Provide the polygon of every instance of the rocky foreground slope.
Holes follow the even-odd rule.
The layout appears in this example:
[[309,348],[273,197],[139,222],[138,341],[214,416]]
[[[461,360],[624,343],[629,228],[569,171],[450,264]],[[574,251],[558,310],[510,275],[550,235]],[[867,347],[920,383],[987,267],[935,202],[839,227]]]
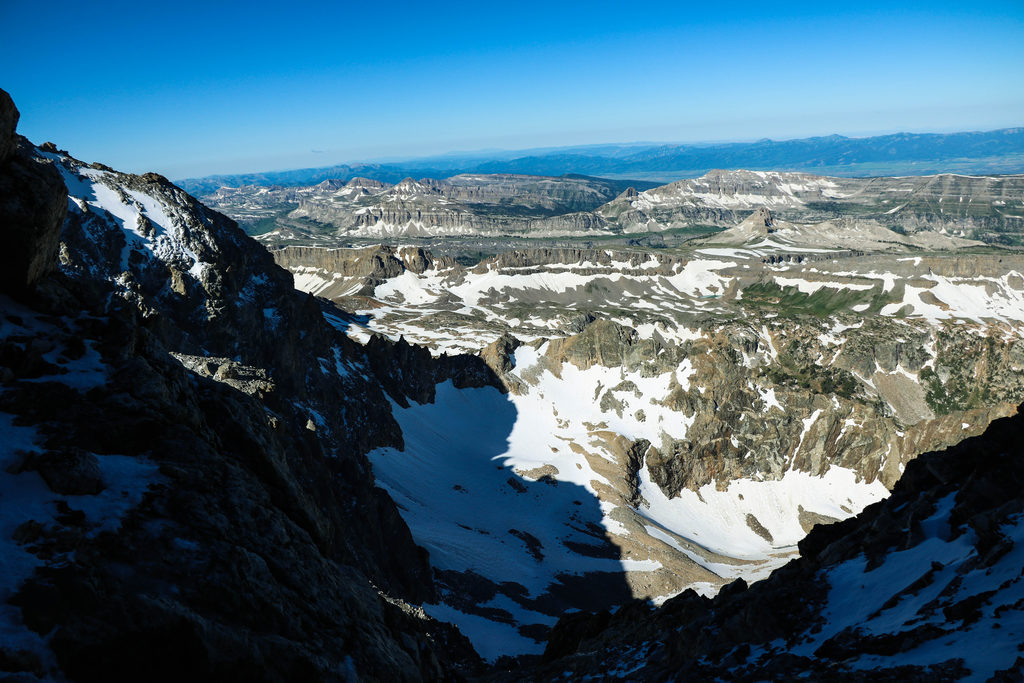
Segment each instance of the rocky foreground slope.
[[477,387],[497,383],[483,363],[471,358],[437,360],[383,343],[369,352],[328,326],[313,298],[295,291],[291,277],[228,219],[208,209],[158,175],[134,176],[79,162],[48,144],[39,149],[13,132],[18,112],[0,90],[0,214],[5,244],[0,319],[0,669],[15,680],[206,680],[241,677],[253,680],[444,680],[479,661],[464,637],[412,606],[435,598],[435,586],[426,554],[417,547],[391,499],[376,486],[365,454],[369,449],[404,443],[388,402],[429,401],[438,380]]

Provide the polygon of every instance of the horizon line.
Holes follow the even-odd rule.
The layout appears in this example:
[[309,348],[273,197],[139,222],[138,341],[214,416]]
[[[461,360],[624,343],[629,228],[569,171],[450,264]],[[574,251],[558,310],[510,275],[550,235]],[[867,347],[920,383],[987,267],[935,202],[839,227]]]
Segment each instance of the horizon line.
[[988,129],[981,129],[916,132],[901,130],[862,135],[834,133],[808,136],[775,138],[767,137],[740,139],[725,139],[698,141],[648,140],[593,142],[573,145],[511,148],[494,147],[471,149],[458,149],[439,153],[416,156],[387,156],[345,160],[317,166],[304,166],[229,173],[216,173],[199,176],[190,176],[171,179],[176,183],[242,176],[319,170],[342,166],[401,164],[463,156],[484,155],[491,153],[520,153],[524,156],[512,157],[505,161],[513,161],[529,157],[533,153],[615,146],[628,147],[652,147],[661,146],[692,147],[751,144],[762,142],[776,143],[833,138],[856,140],[903,135],[962,135],[1006,132],[1024,129],[1024,124]]

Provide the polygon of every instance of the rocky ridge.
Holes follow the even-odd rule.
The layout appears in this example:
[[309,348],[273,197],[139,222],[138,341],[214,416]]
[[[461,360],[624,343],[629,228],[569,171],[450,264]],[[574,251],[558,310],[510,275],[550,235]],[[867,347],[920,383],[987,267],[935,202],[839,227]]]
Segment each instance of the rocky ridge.
[[751,212],[762,207],[795,224],[814,225],[845,217],[903,234],[938,232],[994,243],[1019,244],[1024,227],[1024,207],[1020,200],[1024,176],[968,176],[949,174],[916,177],[842,178],[816,176],[811,174],[736,170],[732,171],[712,171],[699,178],[679,181],[630,196],[622,196],[595,211],[617,231],[642,232],[700,225],[735,227]]
[[505,234],[547,230],[590,229],[596,218],[586,213],[618,195],[625,186],[625,182],[571,175],[552,177],[501,174],[483,175],[462,174],[441,180],[408,178],[393,184],[357,177],[346,182],[329,180],[307,187],[223,187],[201,198],[247,226],[264,225],[267,221],[278,226],[280,236],[292,231],[311,237],[327,234],[373,236],[395,234],[424,235],[449,234]]
[[[0,427],[3,433],[0,540],[5,569],[0,594],[0,670],[22,679],[133,680],[147,673],[160,680],[207,680],[240,673],[253,680],[451,679],[479,662],[469,643],[451,627],[431,620],[416,605],[434,598],[435,588],[426,552],[415,545],[392,500],[376,486],[365,455],[370,448],[403,444],[388,401],[428,400],[438,380],[479,387],[496,383],[484,363],[465,357],[440,363],[383,340],[368,351],[333,330],[312,298],[293,289],[292,277],[230,221],[155,174],[133,176],[82,163],[49,145],[39,148],[10,133],[3,138],[0,183],[4,183],[4,237],[23,246],[7,255],[14,276],[4,283],[0,329]],[[18,119],[9,98],[0,92],[0,121]]]

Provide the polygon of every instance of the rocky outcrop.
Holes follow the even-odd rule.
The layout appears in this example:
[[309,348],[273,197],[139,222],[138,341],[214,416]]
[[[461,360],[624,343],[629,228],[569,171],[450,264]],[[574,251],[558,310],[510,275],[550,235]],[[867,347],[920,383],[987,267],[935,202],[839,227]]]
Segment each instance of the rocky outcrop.
[[615,182],[602,179],[577,176],[550,177],[508,174],[465,174],[453,176],[435,186],[447,197],[464,202],[521,205],[558,213],[590,210],[614,197],[618,187]]
[[[478,215],[470,211],[445,207],[431,208],[412,207],[399,204],[368,208],[353,216],[351,232],[367,236],[382,235],[424,236],[471,234],[504,234],[524,232],[530,223],[528,219],[511,216],[496,218]],[[307,216],[316,221],[328,223],[345,223],[348,213],[323,210],[301,205],[291,217]]]
[[532,220],[526,227],[527,233],[531,236],[546,236],[573,235],[577,236],[598,235],[608,232],[608,223],[601,215],[591,212],[574,212],[547,218]]
[[[605,320],[595,320],[585,326],[580,333],[563,339],[554,339],[549,345],[546,354],[554,366],[558,367],[564,362],[570,362],[580,368],[585,369],[595,365],[610,367],[621,366],[646,355],[644,351],[634,348],[641,344],[636,331],[614,322]],[[650,348],[651,343],[642,345]]]
[[613,269],[620,271],[643,268],[645,272],[656,274],[665,274],[673,272],[673,268],[685,263],[685,259],[673,255],[639,251],[629,252],[623,251],[619,252],[597,249],[565,248],[535,248],[537,249],[508,250],[482,262],[476,267],[475,272],[483,272],[490,268],[501,269],[533,269],[542,270],[544,266],[571,266],[574,273],[584,274]]
[[405,269],[420,274],[431,269],[451,268],[457,266],[452,259],[442,256],[436,256],[421,248],[397,248],[383,245],[358,249],[327,249],[312,247],[287,247],[270,250],[279,265],[287,269],[302,267],[316,268],[348,277],[360,277],[381,281],[400,275]]
[[445,355],[433,360],[430,353],[425,347],[410,344],[402,337],[395,343],[380,335],[375,335],[370,339],[365,348],[370,366],[381,382],[383,388],[401,407],[409,407],[408,398],[421,404],[434,402],[436,384],[450,380],[456,388],[491,386],[503,392],[507,390],[484,360],[476,356],[463,355],[451,356]]
[[521,344],[520,340],[511,335],[506,333],[482,350],[480,356],[498,377],[502,377],[515,367],[514,358],[514,352]]
[[16,128],[20,115],[13,101],[7,92],[0,88],[0,164],[4,163],[14,151],[17,145]]
[[325,298],[335,298],[341,296],[371,296],[377,286],[406,272],[422,274],[430,270],[460,271],[461,267],[451,257],[435,256],[422,248],[412,247],[392,247],[382,245],[371,247],[348,249],[328,249],[313,247],[288,247],[270,250],[277,264],[309,280],[312,284],[300,281],[299,288]]
[[0,260],[0,284],[9,291],[22,293],[55,267],[58,240],[67,205],[67,194],[59,173],[33,155],[33,146],[15,132],[19,114],[8,94],[0,89],[0,213],[4,218],[0,232],[0,239],[4,242],[3,256]]

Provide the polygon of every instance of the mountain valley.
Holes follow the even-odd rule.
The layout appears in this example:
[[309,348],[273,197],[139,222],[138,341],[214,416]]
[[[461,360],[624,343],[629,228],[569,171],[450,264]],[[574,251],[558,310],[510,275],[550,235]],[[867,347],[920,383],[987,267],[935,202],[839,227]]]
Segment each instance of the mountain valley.
[[[508,648],[526,624],[550,625],[552,617],[536,609],[537,583],[523,596],[523,576],[540,573],[549,593],[565,593],[564,576],[592,565],[596,581],[601,553],[620,563],[631,594],[658,603],[688,588],[710,596],[735,577],[756,581],[795,555],[797,543],[815,523],[844,519],[887,495],[913,457],[972,436],[1024,400],[1024,343],[1016,331],[1024,317],[1024,257],[970,247],[951,252],[924,252],[918,247],[872,254],[786,247],[778,233],[751,238],[772,246],[723,246],[715,240],[735,241],[727,230],[682,254],[571,250],[512,251],[468,268],[413,248],[322,249],[288,246],[272,254],[295,274],[297,287],[328,298],[343,311],[326,307],[327,318],[353,338],[372,345],[375,334],[428,347],[434,355],[480,353],[508,389],[507,398],[492,389],[439,391],[434,403],[395,412],[408,441],[405,450],[370,453],[376,475],[450,584],[459,587],[454,571],[491,586],[483,609],[457,600],[439,612],[461,626],[482,652],[493,652],[494,627],[475,631],[481,615],[509,625],[499,641]],[[581,545],[579,517],[560,507],[565,484],[600,501],[600,514],[588,521],[614,549]],[[529,549],[538,565],[525,572],[513,559]],[[480,513],[501,499],[500,517],[487,523]],[[527,509],[547,504],[557,508],[533,520]],[[506,481],[501,464],[529,483]]]
[[719,171],[661,186],[582,176],[470,174],[415,180],[325,179],[317,185],[221,187],[196,199],[158,174],[128,175],[16,135],[18,111],[0,90],[0,209],[6,238],[0,318],[0,672],[15,680],[213,680],[622,680],[811,678],[839,680],[1013,680],[1024,668],[1024,577],[1021,566],[1024,274],[1024,176],[830,177],[767,171]]

